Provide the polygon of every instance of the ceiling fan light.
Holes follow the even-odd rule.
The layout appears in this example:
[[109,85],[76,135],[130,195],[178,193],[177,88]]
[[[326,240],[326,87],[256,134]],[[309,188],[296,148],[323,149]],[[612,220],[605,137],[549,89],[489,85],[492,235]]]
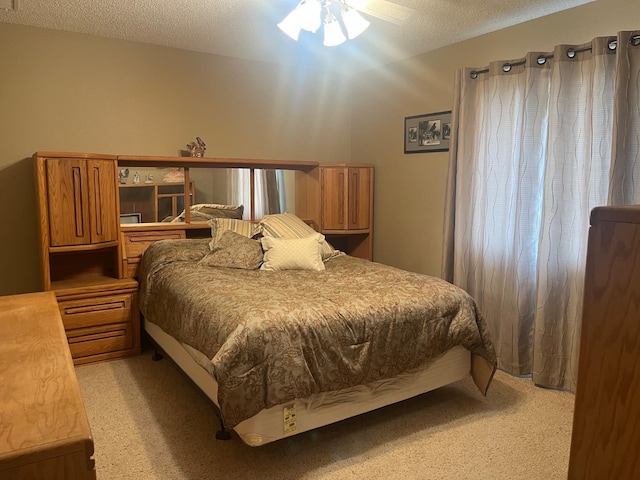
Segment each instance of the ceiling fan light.
[[294,9],[277,25],[284,33],[293,39],[297,41],[301,30],[301,23],[298,10]]
[[321,17],[321,10],[322,6],[319,0],[303,0],[296,8],[294,11],[298,11],[301,29],[315,33],[320,27],[322,22]]
[[323,44],[326,46],[336,46],[341,44],[345,42],[346,38],[343,33],[339,23],[336,18],[332,14],[328,13],[325,19],[324,28],[324,40]]
[[370,23],[355,10],[351,8],[348,8],[342,12],[342,18],[347,31],[348,37],[350,39],[354,39],[362,33],[369,27]]

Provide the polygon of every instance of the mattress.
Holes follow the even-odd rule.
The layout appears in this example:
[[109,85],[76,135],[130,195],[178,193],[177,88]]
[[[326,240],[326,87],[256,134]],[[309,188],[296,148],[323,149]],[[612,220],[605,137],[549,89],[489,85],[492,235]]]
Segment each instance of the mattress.
[[[458,346],[448,351],[420,370],[400,375],[394,378],[386,379],[333,392],[327,392],[308,398],[295,400],[282,405],[277,405],[261,411],[252,417],[241,422],[233,428],[243,442],[251,446],[260,446],[296,434],[311,430],[392,404],[441,387],[470,376],[471,354],[465,348]],[[218,385],[210,371],[208,359],[196,350],[177,341],[152,322],[145,321],[145,330],[153,340],[191,379],[214,404],[218,405]],[[286,421],[286,412],[295,412],[295,422]]]

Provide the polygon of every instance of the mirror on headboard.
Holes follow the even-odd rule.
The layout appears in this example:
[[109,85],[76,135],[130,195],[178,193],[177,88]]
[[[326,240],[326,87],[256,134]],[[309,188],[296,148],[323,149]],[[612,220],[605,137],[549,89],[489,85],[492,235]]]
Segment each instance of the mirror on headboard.
[[[185,221],[185,185],[189,182],[191,212],[198,212],[199,206],[203,204],[244,205],[244,219],[252,219],[251,202],[251,177],[249,169],[213,168],[189,168],[171,167],[163,168],[143,166],[119,166],[119,193],[121,224],[142,223],[176,223]],[[295,170],[275,170],[269,177],[269,181],[279,189],[267,198],[275,199],[271,208],[266,213],[295,212]],[[255,180],[254,195],[254,219],[259,219],[263,215],[262,204],[268,202],[259,200],[264,196],[260,180],[265,171],[256,169],[254,173]],[[189,215],[189,223],[205,222],[209,220],[206,216],[196,213]],[[230,185],[242,185],[237,190],[231,189]]]

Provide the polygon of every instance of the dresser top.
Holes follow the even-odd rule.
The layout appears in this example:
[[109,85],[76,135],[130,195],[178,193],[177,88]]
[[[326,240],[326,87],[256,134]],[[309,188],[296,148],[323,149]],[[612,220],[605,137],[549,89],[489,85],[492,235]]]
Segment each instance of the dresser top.
[[590,224],[593,225],[600,222],[607,222],[630,223],[640,224],[640,205],[627,205],[623,206],[603,206],[594,208],[591,213],[590,220]]
[[0,470],[21,464],[27,455],[31,462],[40,455],[65,454],[75,451],[86,451],[93,454],[93,442],[58,307],[54,292],[44,292],[0,297],[0,407]]

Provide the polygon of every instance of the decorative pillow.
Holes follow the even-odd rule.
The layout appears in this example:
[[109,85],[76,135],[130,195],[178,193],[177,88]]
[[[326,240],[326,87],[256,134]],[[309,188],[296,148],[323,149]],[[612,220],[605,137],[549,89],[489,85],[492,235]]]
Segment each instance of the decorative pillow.
[[[285,238],[292,239],[309,237],[318,233],[301,219],[293,214],[285,213],[281,214],[266,215],[260,222],[263,235],[276,238]],[[323,261],[339,254],[323,237],[321,244]]]
[[212,249],[199,263],[209,266],[245,269],[253,270],[258,268],[263,260],[263,254],[261,245],[259,241],[248,238],[231,230],[225,230],[220,239]]
[[212,239],[209,245],[212,250],[214,247],[221,238],[224,232],[230,230],[248,238],[252,238],[261,232],[261,227],[257,224],[242,220],[225,218],[215,218],[210,221]]
[[242,219],[244,209],[244,205],[234,205],[212,204],[198,204],[191,206],[191,212],[197,212],[217,218],[225,218]]
[[[191,212],[190,219],[192,223],[201,222],[207,222],[214,218],[227,218],[242,219],[244,209],[243,205],[202,204],[201,204],[197,204],[190,207]],[[163,222],[170,221],[173,223],[184,222],[185,220],[185,211],[183,210],[181,214],[174,218],[168,217],[163,220]]]
[[302,238],[278,238],[265,236],[260,239],[264,250],[264,261],[260,269],[269,271],[290,270],[309,270],[322,271],[326,269],[322,260],[321,249],[321,242],[324,241],[324,236],[319,233],[315,233],[314,235]]

